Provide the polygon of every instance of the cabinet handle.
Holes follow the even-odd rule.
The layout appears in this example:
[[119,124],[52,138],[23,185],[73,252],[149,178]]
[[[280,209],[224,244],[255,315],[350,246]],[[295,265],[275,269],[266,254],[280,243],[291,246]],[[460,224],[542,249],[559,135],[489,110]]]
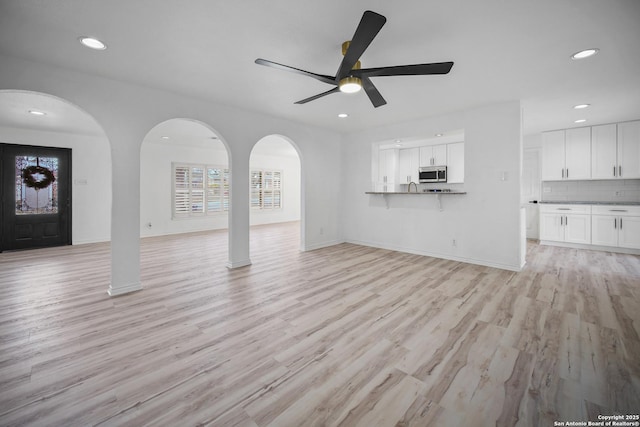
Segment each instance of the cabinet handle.
[[562,170],[562,178],[564,178],[564,167]]
[[565,226],[569,225],[568,224],[568,218],[569,217],[565,216]]
[[614,218],[614,229],[617,229],[617,218]]
[[620,230],[622,230],[622,218],[619,219]]
[[614,164],[613,169],[613,176],[616,177],[616,167]]
[[618,167],[619,171],[618,176],[621,177],[622,177],[622,171],[621,166]]
[[566,178],[569,178],[569,171],[567,167],[566,172]]

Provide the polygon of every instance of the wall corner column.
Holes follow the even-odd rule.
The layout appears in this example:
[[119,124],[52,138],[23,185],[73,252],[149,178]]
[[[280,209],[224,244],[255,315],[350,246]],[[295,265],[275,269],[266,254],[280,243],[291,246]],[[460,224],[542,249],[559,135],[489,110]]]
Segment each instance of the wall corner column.
[[229,161],[231,169],[231,176],[229,218],[229,255],[227,267],[231,269],[247,266],[251,264],[250,255],[250,209],[249,200],[250,196],[249,191],[250,187],[249,178],[249,160],[250,152],[239,152],[238,147],[234,147],[235,151],[229,154]]

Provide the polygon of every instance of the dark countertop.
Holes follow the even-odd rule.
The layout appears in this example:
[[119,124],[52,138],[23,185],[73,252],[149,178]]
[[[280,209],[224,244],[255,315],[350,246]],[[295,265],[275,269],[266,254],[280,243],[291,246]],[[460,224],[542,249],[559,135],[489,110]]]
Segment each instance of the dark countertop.
[[382,195],[397,194],[409,194],[416,195],[414,194],[425,195],[453,195],[468,194],[465,192],[457,192],[453,191],[449,192],[421,192],[423,191],[417,192],[404,192],[400,191],[392,192],[384,192],[368,191],[370,192],[365,192],[365,194],[378,194]]
[[609,201],[605,202],[595,201],[538,201],[539,204],[572,204],[603,205],[613,205],[640,206],[640,202],[613,202]]

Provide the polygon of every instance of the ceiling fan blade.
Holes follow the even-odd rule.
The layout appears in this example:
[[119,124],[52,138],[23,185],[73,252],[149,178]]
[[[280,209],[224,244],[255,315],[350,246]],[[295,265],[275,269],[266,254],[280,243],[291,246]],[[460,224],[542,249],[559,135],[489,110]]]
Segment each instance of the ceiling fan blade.
[[387,20],[385,17],[372,11],[365,11],[355,32],[345,55],[336,75],[336,82],[349,75],[350,71],[373,40]]
[[448,74],[454,64],[453,62],[443,62],[441,63],[419,64],[374,68],[355,70],[352,73],[353,76],[357,77],[368,76],[366,77],[388,76],[411,75],[425,75]]
[[256,64],[262,65],[282,70],[291,72],[302,75],[308,76],[325,83],[335,85],[335,81],[334,77],[325,75],[318,74],[310,72],[289,66],[277,63],[263,59],[259,58],[255,60]]
[[312,101],[330,94],[337,92],[339,92],[339,89],[340,88],[336,87],[330,90],[299,101],[295,102],[295,104],[304,104],[308,102]]
[[387,103],[380,93],[369,78],[365,76],[361,77],[363,87],[370,100],[374,106],[376,108],[383,105]]

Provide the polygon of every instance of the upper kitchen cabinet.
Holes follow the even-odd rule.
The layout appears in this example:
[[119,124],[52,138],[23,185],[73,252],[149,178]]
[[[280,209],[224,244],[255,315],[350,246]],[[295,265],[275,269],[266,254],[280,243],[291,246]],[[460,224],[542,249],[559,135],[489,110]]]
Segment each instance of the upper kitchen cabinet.
[[445,143],[441,145],[423,146],[419,147],[419,156],[420,158],[419,167],[436,166],[440,166],[447,165],[447,147]]
[[640,121],[595,126],[592,129],[592,178],[597,179],[635,179],[640,178]]
[[457,143],[447,144],[447,183],[464,183],[464,142]]
[[376,191],[395,191],[395,186],[398,169],[398,149],[383,149],[379,150],[378,165],[378,171],[376,187]]
[[543,145],[542,180],[552,181],[555,180],[570,180],[591,179],[591,128],[587,127],[548,132],[543,133]]
[[399,157],[398,178],[399,184],[408,184],[412,182],[417,183],[419,182],[419,178],[418,174],[419,170],[419,154],[420,150],[418,146],[414,148],[400,149],[399,152]]
[[617,131],[618,173],[618,178],[627,179],[636,179],[640,178],[640,121],[619,123]]
[[617,128],[616,124],[607,124],[609,125],[592,126],[592,178],[597,179],[612,179],[618,177],[617,144]]

